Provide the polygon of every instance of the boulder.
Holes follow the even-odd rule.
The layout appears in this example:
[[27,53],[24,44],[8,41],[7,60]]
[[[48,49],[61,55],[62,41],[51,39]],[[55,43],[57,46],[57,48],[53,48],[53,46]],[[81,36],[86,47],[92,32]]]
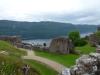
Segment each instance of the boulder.
[[97,46],[96,51],[98,53],[100,53],[100,46]]
[[76,65],[71,68],[71,75],[99,75],[100,73],[100,54],[98,53],[91,53],[88,55],[84,55],[78,59],[76,61]]

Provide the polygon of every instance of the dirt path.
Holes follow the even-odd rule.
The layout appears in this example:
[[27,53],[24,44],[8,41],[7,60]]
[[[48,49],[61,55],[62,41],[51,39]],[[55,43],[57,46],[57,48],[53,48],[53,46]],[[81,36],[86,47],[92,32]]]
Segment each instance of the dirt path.
[[30,50],[26,50],[27,52],[27,56],[24,56],[21,58],[26,59],[30,59],[38,61],[45,64],[50,67],[57,71],[59,73],[61,73],[62,70],[66,68],[66,67],[56,62],[42,57],[38,56],[35,55],[34,51]]

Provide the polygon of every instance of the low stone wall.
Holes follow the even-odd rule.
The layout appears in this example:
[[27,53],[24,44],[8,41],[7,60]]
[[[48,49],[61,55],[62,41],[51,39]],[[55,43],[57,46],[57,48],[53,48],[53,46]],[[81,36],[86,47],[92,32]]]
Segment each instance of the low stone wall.
[[16,47],[21,48],[30,49],[28,50],[33,50],[35,48],[31,45],[33,44],[23,43],[16,43]]
[[20,37],[18,36],[0,36],[0,40],[7,41],[13,44],[14,45],[17,43],[21,43],[22,41]]
[[18,36],[0,36],[0,40],[7,41],[11,43],[13,45],[19,48],[32,49],[33,49],[33,46],[30,44],[26,43],[22,43],[22,41],[20,37]]

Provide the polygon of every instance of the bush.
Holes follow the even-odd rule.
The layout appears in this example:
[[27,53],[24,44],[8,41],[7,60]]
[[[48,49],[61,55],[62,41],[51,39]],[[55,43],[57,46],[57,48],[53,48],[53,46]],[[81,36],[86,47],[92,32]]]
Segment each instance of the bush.
[[75,47],[76,46],[83,46],[87,44],[86,40],[82,38],[80,38],[80,33],[77,31],[72,31],[74,32],[70,32],[68,36],[69,36],[69,37],[72,41]]
[[77,39],[79,40],[75,40],[74,43],[75,46],[83,46],[87,44],[87,43],[88,42],[83,39]]
[[68,36],[73,42],[79,39],[80,39],[80,33],[77,31],[74,31],[70,32]]

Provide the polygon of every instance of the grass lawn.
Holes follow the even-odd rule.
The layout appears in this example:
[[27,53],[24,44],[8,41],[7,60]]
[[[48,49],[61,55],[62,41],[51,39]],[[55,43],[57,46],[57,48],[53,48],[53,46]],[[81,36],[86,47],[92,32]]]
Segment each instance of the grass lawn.
[[88,54],[92,52],[95,52],[96,50],[96,48],[94,47],[92,47],[88,44],[82,47],[76,47],[75,50],[79,50],[82,54]]
[[[1,59],[0,57],[0,59],[1,63],[0,64],[3,62],[1,61],[7,61],[5,60],[6,58],[8,62],[9,61],[7,65],[6,63],[5,66],[8,65],[9,67],[10,68],[11,67],[16,69],[16,66],[18,65],[13,66],[15,65],[11,66],[9,63],[11,63],[13,60],[14,63],[19,62],[16,64],[22,64],[23,66],[23,63],[30,65],[33,69],[37,71],[42,75],[57,75],[57,72],[45,65],[39,62],[38,62],[31,60],[24,60],[24,61],[18,56],[22,56],[26,54],[26,52],[24,51],[22,51],[16,48],[10,44],[4,41],[0,41],[0,51],[5,51],[9,53],[9,55],[1,57],[3,56],[0,54]],[[66,67],[70,67],[75,64],[76,59],[81,55],[70,54],[64,55],[59,54],[51,53],[40,51],[35,51],[36,55],[47,58],[51,60],[53,60],[66,66]],[[82,47],[77,47],[74,49],[81,51],[82,54],[87,54],[91,52],[95,52],[95,47],[91,47],[88,43],[88,45],[86,45]],[[6,71],[9,72],[10,73],[11,72],[10,69],[9,70]],[[0,65],[0,67],[2,67],[2,65]],[[12,71],[14,70],[12,69],[11,69]],[[6,70],[3,71],[5,72]]]
[[[81,55],[70,54],[64,55],[59,54],[51,53],[40,51],[36,50],[38,51],[35,51],[36,55],[47,58],[51,60],[53,60],[64,65],[68,67],[70,67],[75,64],[76,59]],[[91,47],[88,43],[87,45],[80,47],[76,47],[75,50],[79,50],[82,54],[88,54],[92,52],[95,52],[96,47],[95,49],[95,47]]]
[[58,75],[58,73],[52,69],[45,65],[39,62],[31,60],[26,60],[26,63],[29,64],[35,69],[42,75]]
[[51,53],[39,51],[34,52],[36,53],[36,55],[47,58],[51,60],[53,60],[62,64],[68,67],[69,67],[75,64],[75,60],[80,56],[78,55],[70,54],[66,55],[63,55]]
[[18,57],[24,55],[26,55],[26,52],[24,51],[22,51],[16,48],[9,43],[4,41],[0,41],[0,51],[4,51],[8,52],[11,56],[13,56],[17,57],[18,55]]
[[4,41],[0,41],[0,52],[3,51],[5,51],[9,53],[6,55],[1,53],[0,56],[0,75],[4,74],[5,75],[23,75],[22,68],[25,64],[27,64],[31,67],[30,70],[29,75],[57,75],[57,72],[45,65],[40,63],[41,62],[37,62],[32,60],[25,60],[21,59],[21,55],[22,56],[26,54],[26,52],[16,48],[9,43]]
[[[12,56],[4,55],[0,54],[0,75],[23,75],[23,69],[22,71],[23,66],[27,63],[26,62],[19,58],[12,59],[14,58]],[[28,74],[29,75],[40,75],[40,74],[35,68],[34,70],[34,66],[33,68],[29,63],[28,65],[30,66],[30,70]]]

